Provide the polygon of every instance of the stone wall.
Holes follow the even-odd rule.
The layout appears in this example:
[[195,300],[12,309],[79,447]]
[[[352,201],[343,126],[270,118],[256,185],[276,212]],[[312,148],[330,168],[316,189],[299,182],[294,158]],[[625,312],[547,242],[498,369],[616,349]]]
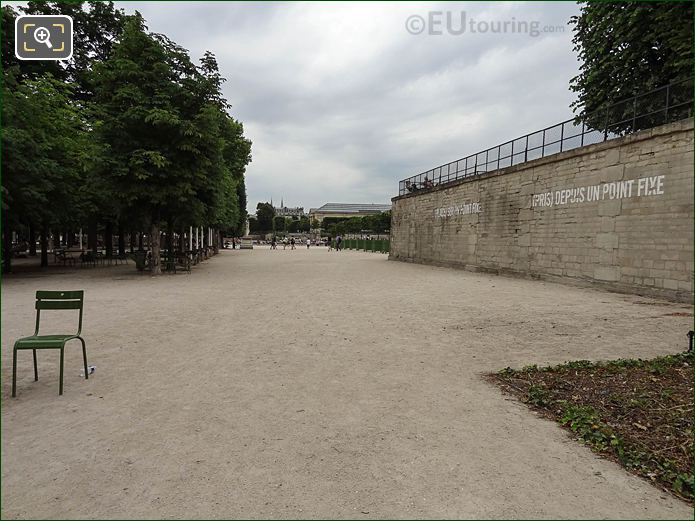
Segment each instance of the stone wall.
[[492,172],[474,179],[462,180],[393,198],[390,259],[423,263],[590,285],[616,291],[661,297],[673,300],[693,302],[693,120],[689,119]]

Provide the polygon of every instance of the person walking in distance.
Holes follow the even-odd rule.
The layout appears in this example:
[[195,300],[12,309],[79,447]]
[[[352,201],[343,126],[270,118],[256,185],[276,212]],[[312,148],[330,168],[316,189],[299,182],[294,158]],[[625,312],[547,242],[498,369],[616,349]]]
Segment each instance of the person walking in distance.
[[310,249],[311,241],[308,237],[306,240],[306,245],[307,249]]
[[294,237],[293,236],[290,240],[291,250],[294,250],[296,242]]
[[342,242],[342,237],[338,235],[336,238],[336,251],[340,251]]

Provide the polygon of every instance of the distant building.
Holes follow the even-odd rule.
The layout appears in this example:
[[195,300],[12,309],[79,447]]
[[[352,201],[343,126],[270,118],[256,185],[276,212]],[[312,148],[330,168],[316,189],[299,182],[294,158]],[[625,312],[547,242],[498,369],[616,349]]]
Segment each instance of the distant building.
[[293,216],[301,217],[305,216],[304,207],[291,207],[293,208],[285,207],[281,207],[279,208],[275,208],[275,212],[276,216],[289,217],[295,217]]
[[338,203],[327,203],[319,208],[312,208],[309,213],[310,218],[322,222],[325,217],[350,217],[372,215],[392,210],[391,209],[391,204],[360,204]]
[[[284,207],[284,199],[281,199],[281,203],[280,207],[274,207],[275,213],[276,216],[285,217],[301,217],[305,216],[304,207]],[[271,199],[271,206],[272,204],[272,197]]]

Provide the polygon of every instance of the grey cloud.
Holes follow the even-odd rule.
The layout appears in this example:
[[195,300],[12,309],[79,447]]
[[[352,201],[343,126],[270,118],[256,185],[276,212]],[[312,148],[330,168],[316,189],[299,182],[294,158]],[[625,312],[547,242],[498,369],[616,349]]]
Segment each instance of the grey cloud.
[[[254,160],[248,170],[249,211],[253,211],[257,202],[271,198],[310,208],[328,201],[355,202],[385,202],[396,193],[399,179],[570,117],[568,81],[578,71],[567,20],[578,10],[575,4],[539,3],[350,4],[332,3],[188,3],[130,2],[121,4],[128,10],[140,9],[152,30],[165,33],[199,57],[206,49],[214,52],[227,79],[224,92],[233,106],[232,113],[244,122],[249,137],[254,141]],[[524,34],[409,35],[404,28],[408,15],[447,10],[454,12],[465,10],[469,20],[537,20],[540,25],[565,26],[564,32],[531,36]]]

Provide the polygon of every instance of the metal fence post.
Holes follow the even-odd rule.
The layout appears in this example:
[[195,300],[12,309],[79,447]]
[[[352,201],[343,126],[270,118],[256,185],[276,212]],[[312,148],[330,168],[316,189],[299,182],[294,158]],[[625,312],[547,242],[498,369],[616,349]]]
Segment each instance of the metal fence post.
[[528,161],[528,148],[529,136],[527,133],[526,137],[525,150],[525,155],[524,160],[525,162]]
[[544,157],[545,145],[545,141],[546,131],[544,128],[542,136],[542,153],[541,157]]

